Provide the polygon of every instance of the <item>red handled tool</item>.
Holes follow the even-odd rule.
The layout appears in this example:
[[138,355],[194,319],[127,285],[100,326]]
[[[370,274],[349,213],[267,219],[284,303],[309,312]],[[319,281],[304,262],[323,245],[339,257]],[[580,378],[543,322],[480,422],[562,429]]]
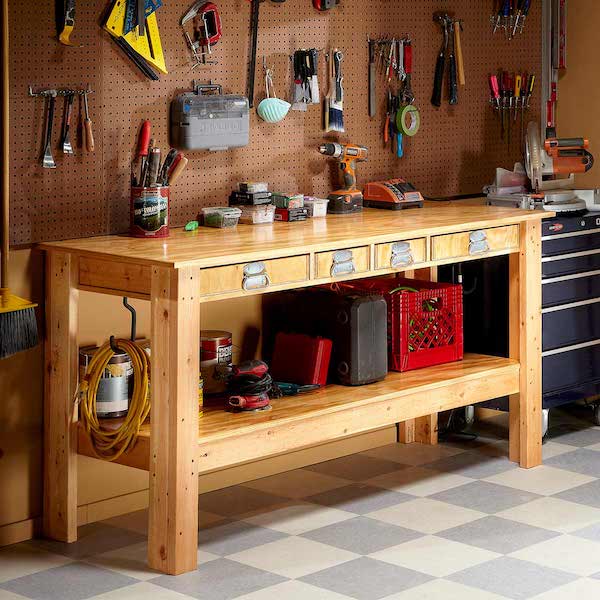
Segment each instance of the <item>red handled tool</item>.
[[143,185],[146,177],[147,169],[147,161],[149,150],[151,131],[151,123],[149,120],[145,120],[142,124],[138,137],[138,144],[134,166],[132,170],[132,185]]

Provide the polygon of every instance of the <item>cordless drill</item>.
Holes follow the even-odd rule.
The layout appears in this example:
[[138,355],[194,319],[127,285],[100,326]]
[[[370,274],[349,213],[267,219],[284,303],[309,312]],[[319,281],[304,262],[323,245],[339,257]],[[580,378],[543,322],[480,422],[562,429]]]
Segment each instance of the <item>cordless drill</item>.
[[362,162],[366,160],[368,155],[368,150],[366,147],[347,144],[331,143],[326,143],[319,146],[319,151],[322,155],[334,157],[338,160],[343,176],[343,188],[330,193],[328,197],[329,201],[328,208],[328,213],[339,214],[343,214],[357,212],[363,209],[363,194],[356,186],[356,162]]

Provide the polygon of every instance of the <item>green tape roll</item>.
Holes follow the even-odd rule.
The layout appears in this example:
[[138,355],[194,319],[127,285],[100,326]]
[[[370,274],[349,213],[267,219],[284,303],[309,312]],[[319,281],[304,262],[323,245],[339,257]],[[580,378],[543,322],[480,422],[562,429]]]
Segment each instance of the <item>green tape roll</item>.
[[412,105],[407,105],[398,111],[396,117],[396,125],[398,130],[404,135],[411,137],[415,135],[419,131],[420,125],[420,114],[418,109]]

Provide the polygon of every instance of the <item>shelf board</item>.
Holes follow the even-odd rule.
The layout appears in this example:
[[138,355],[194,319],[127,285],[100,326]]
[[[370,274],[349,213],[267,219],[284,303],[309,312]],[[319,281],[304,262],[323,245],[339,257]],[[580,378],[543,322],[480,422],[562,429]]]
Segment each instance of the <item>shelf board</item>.
[[[225,411],[220,407],[206,407],[199,424],[199,472],[206,472],[266,457],[357,434],[414,418],[480,402],[519,392],[519,362],[511,359],[471,354],[467,354],[463,361],[402,373],[390,373],[385,380],[371,385],[353,387],[330,385],[316,391],[272,401],[272,409],[268,411],[234,413]],[[131,466],[149,470],[150,424],[142,425],[136,446],[118,462]],[[79,441],[79,454],[94,456],[89,440],[84,430],[80,426]],[[103,420],[106,427],[117,427],[120,420]]]

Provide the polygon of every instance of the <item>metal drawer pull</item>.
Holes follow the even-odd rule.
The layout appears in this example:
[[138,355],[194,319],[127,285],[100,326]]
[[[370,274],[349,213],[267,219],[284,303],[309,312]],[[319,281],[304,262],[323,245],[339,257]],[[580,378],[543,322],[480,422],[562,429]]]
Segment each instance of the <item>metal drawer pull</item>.
[[261,261],[245,264],[243,271],[244,275],[242,285],[243,290],[249,291],[266,288],[270,285],[270,279],[266,270],[266,265]]
[[333,277],[344,275],[355,274],[356,269],[353,258],[353,254],[351,250],[341,250],[333,253],[331,269],[329,274]]
[[478,230],[470,233],[469,236],[469,255],[477,255],[486,253],[490,250],[487,238],[486,232],[482,230]]
[[581,251],[567,254],[557,255],[542,257],[541,261],[543,263],[560,261],[561,260],[565,260],[587,256],[590,256],[600,254],[600,249],[594,249],[596,250]]
[[542,353],[543,358],[556,355],[563,354],[569,352],[591,347],[600,345],[600,338],[595,340],[591,341],[569,346],[547,351]]
[[406,242],[398,242],[391,245],[391,259],[390,263],[392,268],[406,267],[415,263],[410,244]]

